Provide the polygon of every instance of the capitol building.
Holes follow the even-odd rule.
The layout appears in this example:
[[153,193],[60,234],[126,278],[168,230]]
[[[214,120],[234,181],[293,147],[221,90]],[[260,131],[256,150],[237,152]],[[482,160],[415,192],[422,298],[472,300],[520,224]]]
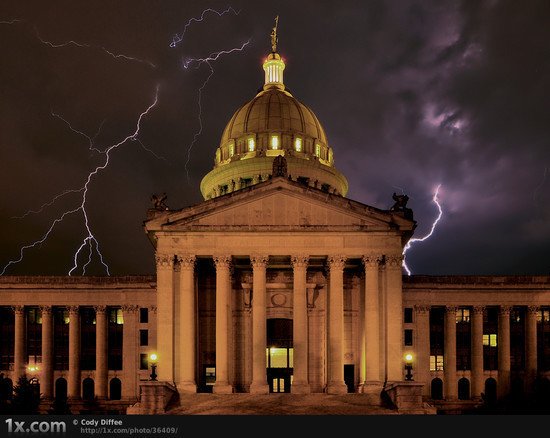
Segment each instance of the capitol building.
[[388,395],[393,409],[405,413],[459,412],[512,397],[528,397],[550,374],[550,276],[403,276],[403,249],[417,227],[411,210],[402,202],[385,211],[348,198],[348,179],[337,169],[338,149],[332,147],[316,114],[284,86],[285,63],[274,45],[263,65],[265,81],[262,89],[230,117],[214,155],[214,166],[199,185],[205,201],[179,209],[168,209],[161,201],[147,212],[144,229],[155,253],[157,276],[93,277],[0,276],[0,371],[13,386],[23,374],[39,387],[44,406],[65,399],[76,413],[92,409],[103,412],[169,412],[171,396],[204,393],[236,397],[239,392],[269,397],[276,393],[367,397],[371,403],[383,405]]

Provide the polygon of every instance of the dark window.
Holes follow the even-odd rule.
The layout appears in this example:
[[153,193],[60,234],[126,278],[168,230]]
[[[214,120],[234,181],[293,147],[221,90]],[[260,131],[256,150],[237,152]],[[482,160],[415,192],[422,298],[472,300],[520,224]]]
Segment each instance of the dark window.
[[94,309],[90,307],[81,307],[80,311],[81,349],[80,366],[82,370],[96,370],[96,318]]
[[430,356],[442,356],[444,353],[444,318],[445,308],[433,307],[430,310]]
[[66,379],[62,378],[58,378],[55,382],[55,400],[58,402],[62,402],[66,400],[67,398],[67,383]]
[[140,331],[140,346],[147,346],[148,344],[148,331],[147,329],[143,329],[141,330]]
[[40,309],[37,307],[30,307],[26,309],[26,345],[27,363],[32,366],[42,362],[41,348],[42,346],[41,338],[42,332],[42,319]]
[[461,400],[469,400],[470,398],[470,385],[469,380],[465,378],[461,378],[458,382],[458,399]]
[[471,333],[470,314],[470,310],[466,308],[458,308],[456,316],[456,357],[457,361],[456,364],[457,370],[471,370]]
[[404,345],[407,346],[412,346],[413,344],[413,330],[411,329],[405,329],[404,332]]
[[404,323],[412,323],[413,321],[413,308],[405,308],[404,311]]
[[95,395],[94,384],[94,380],[88,377],[83,380],[82,385],[82,398],[89,401],[94,399]]
[[490,405],[496,403],[497,395],[497,384],[496,380],[492,378],[488,378],[485,382],[485,399],[486,403]]
[[0,307],[0,370],[10,370],[10,364],[14,364],[14,311],[9,307]]
[[431,398],[434,400],[442,400],[443,398],[443,383],[441,379],[437,378],[436,378],[431,381]]
[[54,337],[53,341],[54,347],[54,370],[68,370],[69,337],[69,313],[67,309],[61,308],[54,308],[53,312],[54,332]]
[[110,399],[113,400],[120,400],[121,398],[121,383],[120,379],[116,378],[111,379],[109,386]]
[[147,370],[148,368],[148,355],[143,353],[141,354],[140,355],[140,370]]
[[123,339],[123,318],[122,309],[118,308],[109,308],[108,311],[109,318],[108,319],[108,368],[111,370],[122,370]]
[[140,308],[140,323],[148,323],[148,308]]
[[483,346],[484,366],[484,370],[498,370],[498,364],[498,307],[487,307],[484,313],[483,330]]

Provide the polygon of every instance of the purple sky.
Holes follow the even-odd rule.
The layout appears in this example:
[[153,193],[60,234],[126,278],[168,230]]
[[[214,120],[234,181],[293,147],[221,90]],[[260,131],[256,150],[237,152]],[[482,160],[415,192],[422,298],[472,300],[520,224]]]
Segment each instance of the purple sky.
[[[145,1],[89,2],[79,1],[27,3],[9,0],[0,4],[0,158],[2,190],[0,194],[0,269],[19,256],[20,247],[42,238],[55,218],[81,204],[81,192],[66,195],[37,214],[14,219],[40,207],[65,190],[81,188],[91,170],[104,162],[104,154],[93,151],[87,138],[72,131],[55,113],[91,138],[103,126],[93,145],[101,151],[133,134],[138,116],[152,103],[159,84],[158,103],[142,121],[138,142],[130,140],[111,153],[109,167],[92,179],[87,196],[88,221],[112,274],[148,274],[154,272],[153,249],[141,227],[152,193],[168,192],[168,206],[177,209],[200,201],[199,182],[211,168],[222,130],[236,109],[254,96],[263,83],[262,59],[269,52],[269,36],[275,14],[279,14],[279,50],[286,61],[285,82],[295,97],[313,109],[325,128],[338,168],[349,178],[349,198],[384,209],[391,207],[393,191],[408,193],[418,226],[415,237],[423,237],[438,213],[431,196],[439,183],[444,215],[431,240],[413,245],[407,259],[414,274],[550,274],[550,3],[546,1],[407,1],[277,2],[251,1],[219,2]],[[72,268],[74,254],[86,236],[82,213],[76,212],[57,225],[41,246],[27,250],[22,261],[7,268],[5,274],[64,275]],[[188,180],[185,169],[189,144],[199,128],[197,95],[209,73],[208,65],[181,67],[189,59],[240,46],[250,40],[242,52],[222,56],[211,64],[215,72],[203,90],[203,131],[190,152]],[[205,7],[222,11],[231,5],[239,14],[205,14],[205,21],[189,25],[182,42],[170,49],[173,36],[181,33],[190,18],[200,16]],[[105,273],[95,252],[87,272],[100,275]],[[81,274],[89,255],[84,251],[75,274]],[[120,54],[143,61],[114,56]]]

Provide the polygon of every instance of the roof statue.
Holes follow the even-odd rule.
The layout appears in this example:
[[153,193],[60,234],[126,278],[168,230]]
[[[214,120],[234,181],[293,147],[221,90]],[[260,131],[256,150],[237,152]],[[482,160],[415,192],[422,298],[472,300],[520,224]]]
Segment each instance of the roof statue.
[[275,177],[279,176],[286,177],[287,177],[288,173],[287,166],[287,162],[286,158],[282,155],[278,155],[273,161],[272,176]]
[[413,211],[406,206],[409,199],[408,195],[404,194],[398,195],[394,192],[392,197],[395,202],[390,209],[390,211],[400,212],[404,213],[404,217],[412,220],[413,216]]
[[272,29],[271,36],[271,40],[272,52],[275,53],[276,53],[277,49],[277,45],[278,41],[277,33],[278,19],[279,19],[278,14],[275,19],[275,25]]
[[153,207],[155,210],[164,211],[168,210],[168,208],[165,202],[166,198],[167,200],[167,195],[168,194],[164,193],[162,195],[158,195],[154,194],[151,196],[151,200],[153,204]]

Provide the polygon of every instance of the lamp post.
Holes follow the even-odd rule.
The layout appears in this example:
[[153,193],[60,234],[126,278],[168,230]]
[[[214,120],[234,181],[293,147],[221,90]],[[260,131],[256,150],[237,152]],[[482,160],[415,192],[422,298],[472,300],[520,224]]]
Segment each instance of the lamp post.
[[151,353],[149,357],[151,364],[151,370],[150,379],[151,381],[155,381],[157,380],[157,376],[156,372],[158,356],[154,353]]
[[412,369],[412,364],[413,358],[412,354],[408,353],[405,356],[405,367],[406,373],[405,378],[408,382],[413,380]]

